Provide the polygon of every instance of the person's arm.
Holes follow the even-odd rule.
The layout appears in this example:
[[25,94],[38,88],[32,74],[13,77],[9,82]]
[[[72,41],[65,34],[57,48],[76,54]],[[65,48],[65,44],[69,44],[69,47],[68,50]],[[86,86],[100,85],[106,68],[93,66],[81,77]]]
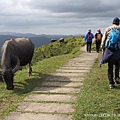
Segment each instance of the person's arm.
[[87,41],[88,35],[89,34],[86,34],[84,40]]
[[102,48],[104,48],[105,43],[107,39],[109,28],[106,28],[103,34],[101,45]]
[[95,39],[97,39],[97,32],[95,35]]
[[105,43],[107,39],[109,32],[111,29],[110,27],[109,27],[105,29],[102,39],[101,45],[102,49],[102,53],[104,54],[105,48]]

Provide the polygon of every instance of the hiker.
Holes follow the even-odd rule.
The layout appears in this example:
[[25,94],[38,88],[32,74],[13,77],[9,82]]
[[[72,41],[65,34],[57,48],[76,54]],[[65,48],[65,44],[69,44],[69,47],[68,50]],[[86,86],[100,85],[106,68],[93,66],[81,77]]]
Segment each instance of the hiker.
[[84,38],[86,42],[87,46],[86,47],[87,52],[91,52],[92,38],[93,40],[94,36],[92,32],[91,34],[91,30],[90,28],[85,36],[85,38]]
[[97,33],[95,35],[95,40],[96,48],[96,52],[98,52],[99,53],[101,42],[103,34],[102,34],[100,29],[97,29]]
[[[106,43],[106,41],[111,40],[109,39],[110,37],[112,28],[113,29],[118,30],[119,33],[120,31],[119,22],[119,18],[117,17],[116,16],[113,20],[112,25],[106,28],[103,35],[101,45],[103,52],[103,57],[101,63],[101,64],[108,63],[108,74],[109,86],[110,88],[114,88],[115,86],[115,81],[116,83],[116,84],[120,84],[119,72],[120,58],[120,49],[113,49],[105,47]],[[113,73],[114,67],[112,66],[115,66],[115,70]],[[114,34],[113,35],[114,37]]]

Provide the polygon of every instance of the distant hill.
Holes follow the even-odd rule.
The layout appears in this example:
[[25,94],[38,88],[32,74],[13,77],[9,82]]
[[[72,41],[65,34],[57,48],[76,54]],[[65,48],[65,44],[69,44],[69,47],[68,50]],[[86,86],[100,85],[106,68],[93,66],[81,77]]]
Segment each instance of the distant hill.
[[27,38],[32,37],[46,37],[52,39],[53,38],[54,39],[58,39],[62,37],[67,37],[72,36],[74,35],[54,35],[42,34],[38,35],[30,33],[24,33],[26,34],[21,33],[9,32],[0,32],[0,35],[9,35],[19,37],[29,37]]
[[8,35],[0,35],[0,50],[2,46],[5,41],[5,40],[9,40],[11,38],[16,38],[14,36]]
[[[27,37],[31,39],[31,40],[35,45],[35,47],[39,47],[45,44],[49,44],[51,41],[51,39],[43,36],[44,37]],[[0,35],[0,49],[2,47],[3,43],[7,40],[11,39],[12,38],[16,38],[19,36],[14,36],[8,35]],[[18,37],[26,37],[24,36],[20,36]]]
[[51,41],[51,39],[43,36],[44,37],[29,37],[33,43],[34,43],[36,48],[41,46],[45,44],[49,44]]
[[19,37],[35,37],[36,35],[31,33],[27,33],[25,34],[21,33],[9,32],[0,32],[0,35],[9,35]]
[[1,48],[5,40],[7,40],[11,38],[24,37],[30,38],[35,45],[36,48],[41,46],[45,44],[49,44],[51,41],[51,39],[56,39],[57,40],[61,38],[71,37],[74,35],[52,35],[42,34],[38,35],[30,33],[26,33],[26,34],[21,33],[7,32],[0,32],[0,48]]

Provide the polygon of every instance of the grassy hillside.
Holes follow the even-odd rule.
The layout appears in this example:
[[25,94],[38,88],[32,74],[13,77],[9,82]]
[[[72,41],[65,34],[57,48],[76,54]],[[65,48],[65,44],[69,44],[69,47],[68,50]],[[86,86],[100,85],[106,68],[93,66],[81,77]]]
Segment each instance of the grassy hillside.
[[36,86],[41,84],[44,80],[44,78],[51,74],[52,73],[58,68],[64,64],[72,58],[75,57],[80,54],[80,47],[85,44],[83,37],[74,37],[70,38],[66,38],[64,43],[60,43],[58,40],[57,42],[42,46],[43,47],[37,48],[35,49],[35,53],[33,57],[32,65],[33,69],[33,73],[31,77],[28,77],[27,69],[28,69],[26,65],[22,70],[17,72],[14,77],[14,81],[15,89],[9,91],[5,89],[5,83],[0,82],[0,120],[6,116],[9,112],[13,111],[18,103],[22,101],[25,96],[31,93],[31,92]]
[[85,43],[83,39],[83,37],[74,37],[70,38],[65,38],[63,43],[60,43],[59,40],[55,42],[48,44],[44,45],[41,47],[35,49],[35,53],[33,59],[32,63],[33,62],[34,63],[38,61],[42,60],[46,58],[49,58],[55,56],[66,54],[73,53],[73,54],[77,52],[79,50],[75,49],[77,50],[74,49],[79,46],[79,47],[84,45]]

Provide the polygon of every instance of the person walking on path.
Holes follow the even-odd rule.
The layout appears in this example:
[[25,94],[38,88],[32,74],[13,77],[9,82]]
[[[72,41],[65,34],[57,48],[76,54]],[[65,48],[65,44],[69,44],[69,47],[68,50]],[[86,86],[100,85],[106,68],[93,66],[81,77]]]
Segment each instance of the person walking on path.
[[102,34],[100,29],[97,29],[97,33],[95,35],[95,40],[96,48],[96,52],[100,53],[99,52],[101,43],[103,34]]
[[[117,17],[113,19],[112,25],[106,28],[103,35],[101,46],[103,49],[103,54],[105,54],[103,60],[105,59],[106,61],[104,62],[108,63],[108,74],[109,86],[110,88],[114,88],[116,86],[114,85],[116,81],[117,84],[120,84],[119,71],[120,56],[120,52],[119,48],[118,50],[112,50],[108,48],[107,49],[106,47],[104,52],[104,48],[106,41],[107,39],[108,41],[108,37],[110,33],[111,29],[116,29],[120,31],[119,22],[120,21],[118,17]],[[113,69],[114,67],[113,67],[115,65],[115,70],[113,73]],[[108,55],[109,57],[108,59],[106,58]],[[114,73],[115,75],[112,74]]]
[[89,29],[87,34],[86,34],[84,39],[85,39],[87,46],[86,48],[87,52],[91,52],[92,38],[93,40],[94,36],[92,32],[91,34],[91,29]]

